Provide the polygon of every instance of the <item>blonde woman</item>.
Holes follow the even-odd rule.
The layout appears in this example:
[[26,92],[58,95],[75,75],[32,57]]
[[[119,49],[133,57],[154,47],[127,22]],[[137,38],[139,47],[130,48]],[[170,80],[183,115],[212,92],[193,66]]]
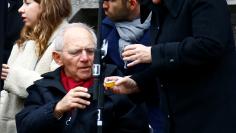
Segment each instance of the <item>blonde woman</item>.
[[65,19],[70,15],[71,11],[71,7],[70,0],[24,0],[24,2],[20,9],[18,10],[22,17],[25,24],[20,36],[13,48],[7,64],[2,64],[2,70],[1,77],[4,81],[4,89],[1,93],[0,102],[0,131],[6,133],[16,133],[15,118],[15,114],[19,112],[23,108],[24,100],[27,96],[26,88],[33,84],[34,81],[40,79],[42,74],[49,71],[53,70],[58,66],[53,62],[52,55],[52,50],[54,49],[54,45],[53,41],[55,37],[62,27],[64,27],[67,23]]

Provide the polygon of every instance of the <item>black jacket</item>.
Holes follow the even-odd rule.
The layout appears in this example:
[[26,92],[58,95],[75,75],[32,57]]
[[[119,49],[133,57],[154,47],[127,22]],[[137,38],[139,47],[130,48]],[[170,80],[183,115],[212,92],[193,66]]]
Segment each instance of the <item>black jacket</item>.
[[[87,108],[83,110],[79,109],[66,113],[60,120],[54,119],[53,112],[54,108],[57,102],[65,96],[66,92],[60,82],[60,68],[56,70],[56,71],[44,74],[42,80],[35,81],[35,84],[28,88],[29,95],[25,103],[25,108],[21,112],[16,115],[16,119],[17,129],[18,133],[97,133],[96,121],[97,123],[97,100],[91,100],[91,104]],[[146,111],[143,107],[143,105],[136,105],[131,102],[125,95],[115,95],[109,91],[105,91],[104,101],[103,120],[103,133],[149,133],[148,124],[146,115]],[[114,75],[118,75],[116,68],[113,66],[107,66],[103,76]],[[93,87],[89,88],[89,92],[93,92]]]
[[144,93],[150,92],[145,88],[155,77],[159,77],[161,81],[161,107],[165,113],[168,128],[171,133],[236,133],[236,108],[235,104],[236,98],[236,58],[233,35],[231,27],[229,11],[225,0],[162,0],[161,5],[153,5],[151,0],[143,0],[141,10],[143,19],[150,10],[153,10],[152,21],[152,42],[156,45],[151,48],[152,58],[152,66],[145,71],[132,76]]
[[6,27],[6,40],[4,46],[4,55],[3,62],[6,63],[7,63],[7,61],[11,52],[12,48],[15,43],[15,41],[19,38],[21,29],[22,29],[23,25],[24,25],[21,17],[19,13],[18,14],[18,9],[20,8],[23,3],[23,1],[19,0],[7,0],[8,2],[7,22]]
[[[1,19],[0,24],[0,64],[4,63],[3,62],[3,55],[4,57],[3,52],[4,52],[3,47],[6,40],[5,38],[6,36],[5,29],[6,31],[6,15],[7,9],[6,11],[7,7],[6,8],[7,4],[6,0],[1,0],[0,3],[1,6],[0,11],[0,21]],[[0,84],[0,91],[1,91],[3,87],[3,83],[1,79]],[[2,70],[2,64],[0,67],[0,74]]]

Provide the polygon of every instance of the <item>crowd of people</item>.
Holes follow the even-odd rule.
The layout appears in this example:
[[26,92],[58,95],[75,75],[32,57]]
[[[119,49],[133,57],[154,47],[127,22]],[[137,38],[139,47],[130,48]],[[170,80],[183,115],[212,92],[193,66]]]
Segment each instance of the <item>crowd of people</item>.
[[[226,0],[103,0],[103,8],[105,16],[101,25],[101,37],[103,44],[97,44],[97,38],[93,28],[84,23],[67,23],[72,9],[70,0],[22,0],[24,4],[8,0],[8,21],[18,23],[17,28],[12,28],[8,24],[7,32],[11,33],[5,42],[5,48],[12,49],[8,58],[6,49],[4,57],[9,60],[2,62],[1,79],[4,83],[3,89],[0,94],[0,130],[8,133],[97,133],[97,125],[102,124],[102,133],[236,133],[235,115],[236,109],[234,105],[236,98],[236,56],[234,39],[230,19],[230,15]],[[101,74],[99,85],[103,93],[102,123],[97,123],[98,116],[97,111],[98,102],[94,95],[94,87],[93,66],[97,45],[101,45],[103,52],[101,67]],[[103,84],[107,82],[115,83],[108,87]]]

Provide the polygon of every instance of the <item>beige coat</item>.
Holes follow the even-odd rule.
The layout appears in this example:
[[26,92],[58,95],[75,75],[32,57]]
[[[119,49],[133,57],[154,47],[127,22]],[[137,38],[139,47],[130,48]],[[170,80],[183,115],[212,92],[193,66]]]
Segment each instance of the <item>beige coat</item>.
[[35,42],[30,40],[24,43],[23,47],[19,48],[18,45],[14,45],[10,56],[8,60],[8,64],[10,68],[7,78],[4,82],[4,89],[1,93],[0,102],[0,132],[9,133],[16,133],[15,115],[23,108],[24,100],[28,94],[26,88],[33,84],[34,81],[40,79],[42,74],[53,70],[59,66],[53,61],[52,56],[52,52],[54,49],[54,45],[53,41],[61,28],[67,24],[65,20],[59,27],[52,36],[49,41],[47,49],[39,60],[38,56],[36,54],[36,49]]

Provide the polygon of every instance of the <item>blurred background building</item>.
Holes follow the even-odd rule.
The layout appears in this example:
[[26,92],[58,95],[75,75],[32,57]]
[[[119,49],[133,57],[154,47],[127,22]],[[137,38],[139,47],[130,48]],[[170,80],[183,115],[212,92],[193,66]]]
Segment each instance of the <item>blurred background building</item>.
[[99,0],[71,0],[72,6],[72,14],[69,20],[71,22],[82,22],[86,23],[91,26],[95,28],[93,29],[97,29],[98,13],[98,5]]

